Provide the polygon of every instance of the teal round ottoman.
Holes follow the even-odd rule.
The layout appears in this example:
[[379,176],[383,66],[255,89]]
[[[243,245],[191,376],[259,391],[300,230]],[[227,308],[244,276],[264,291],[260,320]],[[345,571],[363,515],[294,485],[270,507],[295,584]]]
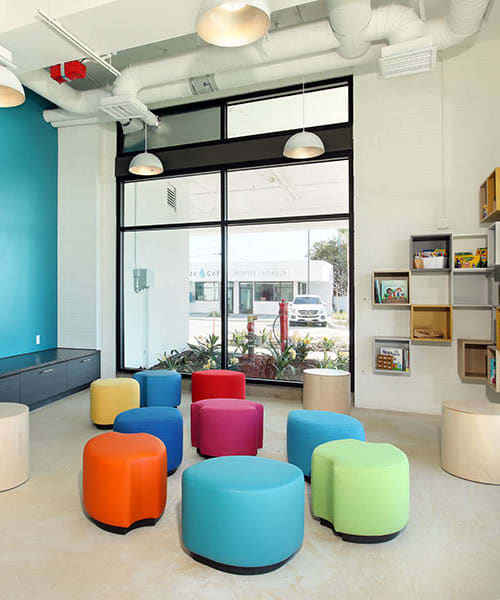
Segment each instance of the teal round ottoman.
[[314,451],[312,461],[312,514],[320,519],[321,524],[329,527],[345,541],[361,543],[374,543],[387,541],[394,538],[407,524],[409,517],[409,464],[405,453],[391,444],[383,443],[370,443],[351,439],[329,442],[318,446]]
[[316,447],[326,442],[343,439],[352,439],[365,440],[365,434],[363,426],[360,421],[350,416],[339,413],[315,410],[294,410],[289,413],[287,421],[287,447],[288,461],[302,469],[305,479],[310,481],[311,471],[311,461],[313,452]]
[[304,481],[302,471],[293,465],[265,458],[249,456],[227,456],[212,459],[189,467],[183,472],[182,489],[182,533],[184,545],[196,560],[223,571],[240,574],[257,574],[271,571],[281,566],[296,553],[302,544],[304,531]]
[[140,388],[140,407],[153,406],[164,406],[175,407],[179,406],[181,402],[182,382],[182,377],[177,371],[163,369],[137,371],[133,377],[139,382]]

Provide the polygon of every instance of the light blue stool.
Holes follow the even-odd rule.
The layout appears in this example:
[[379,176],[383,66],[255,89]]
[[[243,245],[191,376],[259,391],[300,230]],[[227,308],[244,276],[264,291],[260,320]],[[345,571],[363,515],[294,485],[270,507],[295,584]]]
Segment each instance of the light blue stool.
[[359,420],[347,415],[333,412],[312,410],[294,410],[289,412],[287,423],[287,447],[288,461],[301,469],[306,479],[310,481],[312,455],[315,448],[320,445],[327,442],[344,439],[350,439],[365,440],[365,434],[363,426]]
[[168,474],[171,475],[178,467],[181,464],[183,456],[183,421],[182,414],[176,408],[168,407],[145,407],[127,410],[119,414],[115,419],[113,428],[115,432],[126,433],[147,433],[158,437],[165,445],[167,449],[167,454]]
[[140,388],[140,403],[141,407],[152,406],[164,406],[177,407],[181,402],[181,394],[182,378],[180,374],[175,371],[165,370],[145,370],[135,373],[134,378],[139,382]]
[[182,482],[182,533],[184,545],[196,560],[223,571],[241,574],[254,574],[268,572],[281,566],[298,551],[303,541],[304,527],[304,483],[303,474],[297,467],[283,462],[260,457],[246,456],[225,456],[195,464],[184,471]]

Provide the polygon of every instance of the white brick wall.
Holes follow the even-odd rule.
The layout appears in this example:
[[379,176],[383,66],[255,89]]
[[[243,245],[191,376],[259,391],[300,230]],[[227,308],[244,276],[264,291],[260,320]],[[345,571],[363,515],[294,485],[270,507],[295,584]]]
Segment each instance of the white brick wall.
[[[493,168],[500,165],[500,112],[497,107],[500,94],[500,41],[478,44],[447,59],[432,73],[383,81],[375,73],[361,73],[355,76],[355,144],[356,316],[356,406],[439,414],[441,402],[446,399],[479,399],[491,394],[484,385],[463,384],[457,374],[457,353],[456,342],[449,346],[412,345],[412,377],[401,377],[372,374],[372,337],[378,335],[409,336],[409,310],[373,309],[371,305],[371,272],[375,270],[408,268],[408,239],[411,234],[437,231],[442,201],[441,84],[443,74],[444,136],[444,166],[449,232],[462,233],[479,232],[479,186]],[[487,338],[491,337],[491,316],[489,311],[456,311],[455,316],[454,338],[466,337]],[[421,303],[448,303],[447,277],[418,276],[414,277],[413,301]]]

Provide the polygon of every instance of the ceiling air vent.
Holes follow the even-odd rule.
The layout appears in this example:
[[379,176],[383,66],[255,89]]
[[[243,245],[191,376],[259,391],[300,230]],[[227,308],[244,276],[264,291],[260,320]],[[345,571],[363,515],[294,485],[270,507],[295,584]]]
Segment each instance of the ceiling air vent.
[[175,187],[171,185],[167,185],[167,203],[169,207],[173,209],[174,212],[176,212],[176,206],[177,208],[176,199],[176,189]]
[[436,62],[436,48],[431,37],[422,37],[415,40],[392,45],[382,48],[381,55],[379,62],[381,74],[383,78],[390,78],[407,75],[431,71],[434,67]]
[[115,121],[125,122],[134,118],[139,118],[149,125],[154,126],[158,126],[158,117],[148,109],[149,108],[134,96],[113,96],[106,98],[102,98],[101,103],[100,110],[111,116]]

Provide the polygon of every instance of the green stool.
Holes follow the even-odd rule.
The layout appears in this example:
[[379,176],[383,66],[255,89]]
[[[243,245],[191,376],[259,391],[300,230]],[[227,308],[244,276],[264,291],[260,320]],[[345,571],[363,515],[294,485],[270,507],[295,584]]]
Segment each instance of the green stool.
[[314,516],[320,518],[321,524],[329,527],[345,541],[360,543],[375,543],[387,541],[395,537],[406,526],[409,516],[409,466],[407,457],[402,451],[392,445],[384,443],[371,443],[350,439],[327,442],[315,448],[312,458],[312,511]]

